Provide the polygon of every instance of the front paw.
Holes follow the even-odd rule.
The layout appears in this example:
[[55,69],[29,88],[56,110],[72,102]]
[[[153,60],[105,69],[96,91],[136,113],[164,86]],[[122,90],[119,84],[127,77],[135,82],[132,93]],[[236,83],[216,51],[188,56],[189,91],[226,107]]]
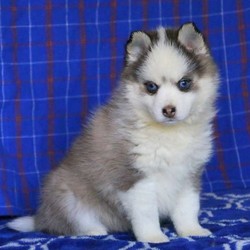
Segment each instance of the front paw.
[[158,234],[154,233],[149,235],[144,235],[146,234],[139,236],[136,237],[138,241],[152,243],[164,243],[169,242],[169,238],[163,233],[162,232],[160,233],[156,233]]
[[195,236],[208,236],[212,234],[212,232],[207,229],[204,228],[200,226],[198,226],[194,228],[189,228],[185,230],[184,229],[179,231],[178,234],[178,235],[182,237]]

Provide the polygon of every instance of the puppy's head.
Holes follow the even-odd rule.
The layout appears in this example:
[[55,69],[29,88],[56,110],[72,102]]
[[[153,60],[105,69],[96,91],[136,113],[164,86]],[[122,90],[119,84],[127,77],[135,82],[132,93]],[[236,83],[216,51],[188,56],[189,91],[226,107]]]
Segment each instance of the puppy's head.
[[216,67],[210,55],[209,51],[202,35],[197,29],[193,23],[186,23],[178,29],[164,29],[162,27],[155,31],[147,32],[140,31],[132,33],[126,47],[126,63],[122,78],[127,88],[127,97],[133,104],[136,109],[144,116],[157,122],[165,124],[174,124],[180,122],[193,120],[201,114],[207,112],[209,108],[213,105],[216,93],[218,78]]

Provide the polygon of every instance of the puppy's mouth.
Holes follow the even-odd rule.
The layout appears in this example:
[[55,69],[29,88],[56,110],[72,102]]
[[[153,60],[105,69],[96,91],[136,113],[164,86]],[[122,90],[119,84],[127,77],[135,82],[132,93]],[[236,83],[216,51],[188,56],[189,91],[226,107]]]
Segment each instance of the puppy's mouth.
[[179,122],[177,119],[173,118],[168,118],[170,119],[165,119],[163,123],[167,125],[173,125]]
[[167,126],[169,125],[172,126],[170,125],[174,125],[184,122],[186,120],[186,116],[185,118],[181,118],[177,116],[176,116],[172,118],[165,118],[165,119],[161,121],[161,123]]

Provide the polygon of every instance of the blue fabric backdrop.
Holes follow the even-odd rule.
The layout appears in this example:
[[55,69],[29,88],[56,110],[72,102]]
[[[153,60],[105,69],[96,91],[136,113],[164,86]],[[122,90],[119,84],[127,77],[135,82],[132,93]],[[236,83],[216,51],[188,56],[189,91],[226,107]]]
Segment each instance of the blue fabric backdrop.
[[219,111],[215,123],[216,130],[214,143],[215,153],[204,174],[204,191],[215,191],[229,189],[250,187],[250,70],[249,65],[250,51],[250,1],[216,0],[207,1],[191,0],[174,1],[154,0],[145,1],[65,0],[60,1],[44,0],[37,1],[25,0],[0,0],[0,139],[0,215],[19,215],[34,212],[39,196],[39,192],[44,175],[60,161],[80,130],[89,112],[105,102],[117,84],[123,63],[124,45],[131,31],[145,29],[153,29],[160,25],[169,26],[178,26],[188,21],[194,21],[207,38],[213,54],[221,72],[221,85],[218,106]]

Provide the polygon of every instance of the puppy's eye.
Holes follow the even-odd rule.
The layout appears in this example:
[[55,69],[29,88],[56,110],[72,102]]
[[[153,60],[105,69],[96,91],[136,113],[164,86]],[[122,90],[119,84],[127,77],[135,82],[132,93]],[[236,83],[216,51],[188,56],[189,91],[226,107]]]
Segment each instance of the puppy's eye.
[[184,92],[189,90],[192,84],[192,81],[189,79],[181,79],[177,84],[177,88],[178,86],[179,90],[184,91]]
[[158,85],[151,81],[148,81],[144,83],[144,85],[148,93],[152,95],[156,93],[158,91],[159,87]]

